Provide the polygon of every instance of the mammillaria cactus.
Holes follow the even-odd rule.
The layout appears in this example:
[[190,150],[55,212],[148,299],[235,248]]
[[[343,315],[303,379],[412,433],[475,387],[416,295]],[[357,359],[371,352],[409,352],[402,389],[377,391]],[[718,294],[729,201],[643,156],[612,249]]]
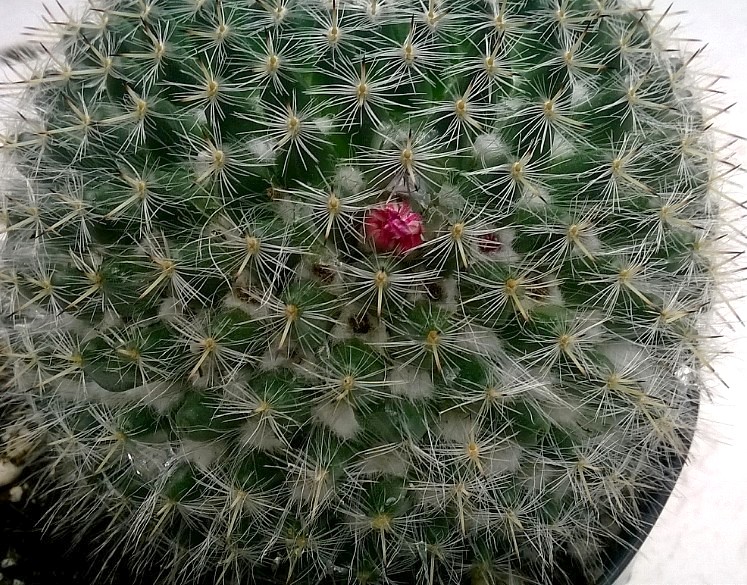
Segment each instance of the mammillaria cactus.
[[66,528],[99,530],[94,552],[105,566],[132,555],[138,570],[161,565],[163,582],[345,583],[510,584],[593,581],[602,572],[608,546],[643,524],[642,494],[672,485],[668,458],[683,458],[708,357],[701,345],[702,321],[714,302],[720,267],[715,244],[722,236],[710,124],[684,58],[660,49],[657,19],[621,0],[93,0],[83,15],[55,25],[60,38],[24,83],[24,113],[11,116],[2,146],[14,176],[4,183],[3,301],[6,403],[28,412],[13,431],[45,446],[45,478],[60,496],[52,515]]

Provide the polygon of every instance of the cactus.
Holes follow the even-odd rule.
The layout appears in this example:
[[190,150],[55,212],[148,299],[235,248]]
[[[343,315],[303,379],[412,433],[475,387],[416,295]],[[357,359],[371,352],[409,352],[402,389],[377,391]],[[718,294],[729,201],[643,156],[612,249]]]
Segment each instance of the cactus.
[[85,13],[55,21],[57,40],[21,85],[23,112],[6,117],[2,291],[5,403],[29,413],[19,425],[45,444],[43,478],[58,497],[50,514],[63,529],[82,535],[98,530],[93,552],[102,571],[130,557],[134,573],[162,567],[161,582],[392,583],[502,585],[593,582],[604,570],[610,547],[645,524],[645,493],[672,488],[671,461],[684,459],[710,354],[702,342],[723,266],[716,246],[723,235],[714,136],[687,58],[663,49],[659,21],[622,0],[93,0]]

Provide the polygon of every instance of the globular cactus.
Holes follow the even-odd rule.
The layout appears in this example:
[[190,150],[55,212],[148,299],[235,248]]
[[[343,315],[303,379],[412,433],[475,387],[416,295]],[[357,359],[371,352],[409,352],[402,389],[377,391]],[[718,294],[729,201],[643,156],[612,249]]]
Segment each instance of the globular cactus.
[[703,344],[703,317],[711,312],[722,266],[716,245],[723,234],[711,122],[685,57],[661,49],[658,20],[624,0],[92,0],[84,15],[54,24],[60,40],[44,46],[46,58],[23,82],[22,113],[6,117],[2,291],[7,402],[30,413],[20,424],[45,443],[45,478],[58,494],[54,522],[81,535],[96,527],[94,552],[104,568],[130,557],[134,572],[162,567],[162,582],[397,583],[494,585],[593,581],[603,572],[610,547],[645,524],[645,495],[672,487],[671,462],[685,456],[708,356]]

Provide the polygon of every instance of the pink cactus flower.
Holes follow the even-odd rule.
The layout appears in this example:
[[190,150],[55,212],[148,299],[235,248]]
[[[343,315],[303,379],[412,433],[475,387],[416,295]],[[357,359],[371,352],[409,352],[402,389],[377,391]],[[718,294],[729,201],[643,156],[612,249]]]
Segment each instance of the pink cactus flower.
[[424,241],[423,232],[423,220],[421,215],[413,211],[408,203],[403,201],[394,201],[369,210],[364,219],[364,231],[366,238],[372,245],[377,252],[395,252],[404,253],[416,247]]

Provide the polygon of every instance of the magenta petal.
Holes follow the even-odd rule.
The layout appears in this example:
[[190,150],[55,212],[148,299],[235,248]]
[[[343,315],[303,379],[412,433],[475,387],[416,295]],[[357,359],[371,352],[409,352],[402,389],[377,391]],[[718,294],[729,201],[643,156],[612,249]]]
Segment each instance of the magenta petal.
[[371,209],[364,219],[364,231],[366,237],[377,251],[384,252],[395,251],[406,252],[420,244],[423,240],[423,221],[421,215],[412,211],[407,202],[390,202],[380,207]]

